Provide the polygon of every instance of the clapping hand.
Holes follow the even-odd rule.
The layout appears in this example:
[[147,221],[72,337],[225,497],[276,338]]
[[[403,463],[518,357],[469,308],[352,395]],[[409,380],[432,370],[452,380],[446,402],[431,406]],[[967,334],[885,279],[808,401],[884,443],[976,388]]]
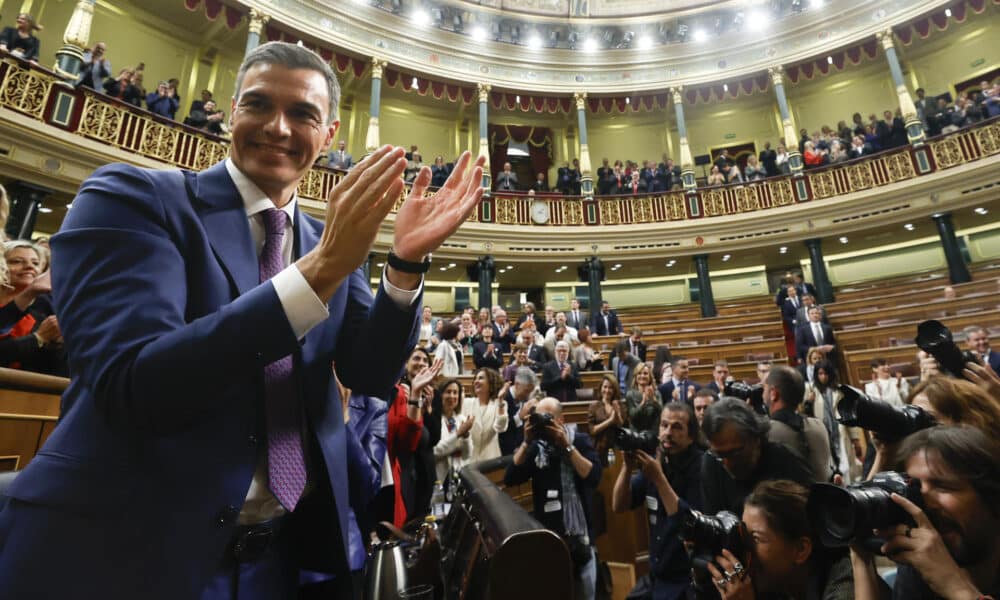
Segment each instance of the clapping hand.
[[459,426],[456,433],[460,437],[467,437],[474,423],[475,419],[474,415],[469,415]]
[[422,368],[413,379],[411,383],[412,387],[411,392],[411,397],[419,396],[423,398],[423,392],[439,373],[443,365],[443,361],[438,357],[431,366]]

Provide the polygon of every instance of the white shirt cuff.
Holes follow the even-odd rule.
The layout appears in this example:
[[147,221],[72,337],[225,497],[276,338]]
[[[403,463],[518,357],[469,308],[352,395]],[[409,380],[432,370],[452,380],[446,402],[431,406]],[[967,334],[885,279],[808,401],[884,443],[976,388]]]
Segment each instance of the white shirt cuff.
[[289,323],[297,339],[303,338],[312,328],[326,320],[329,316],[328,308],[319,298],[305,279],[295,264],[291,264],[276,275],[271,280]]
[[382,280],[382,284],[388,295],[401,310],[407,310],[412,306],[421,292],[424,280],[422,276],[417,288],[413,290],[404,290],[392,285],[383,272]]

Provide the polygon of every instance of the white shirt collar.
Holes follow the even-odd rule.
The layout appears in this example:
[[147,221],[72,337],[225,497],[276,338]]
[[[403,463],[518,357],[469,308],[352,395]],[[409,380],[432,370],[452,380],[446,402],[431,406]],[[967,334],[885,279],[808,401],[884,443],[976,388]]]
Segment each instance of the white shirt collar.
[[[226,169],[233,181],[242,199],[247,216],[250,217],[271,208],[275,208],[273,201],[233,163],[232,158],[227,158],[225,162]],[[297,203],[297,192],[295,192],[289,202],[282,209],[289,217],[289,223],[294,223],[295,211]]]

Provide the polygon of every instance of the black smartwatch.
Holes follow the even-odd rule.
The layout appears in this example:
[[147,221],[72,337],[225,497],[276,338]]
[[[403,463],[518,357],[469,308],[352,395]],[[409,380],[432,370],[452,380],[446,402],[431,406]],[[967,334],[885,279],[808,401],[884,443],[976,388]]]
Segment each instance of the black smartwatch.
[[387,259],[388,264],[395,269],[404,273],[419,274],[424,274],[429,270],[431,263],[431,256],[429,253],[422,262],[415,262],[404,260],[394,253],[393,249],[390,248]]

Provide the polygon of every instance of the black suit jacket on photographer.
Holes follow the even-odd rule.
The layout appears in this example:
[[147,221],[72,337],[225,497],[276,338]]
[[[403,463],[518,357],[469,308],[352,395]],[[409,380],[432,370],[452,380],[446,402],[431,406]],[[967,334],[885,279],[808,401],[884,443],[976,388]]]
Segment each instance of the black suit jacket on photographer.
[[640,469],[631,479],[631,510],[645,505],[648,513],[650,538],[649,547],[650,572],[654,579],[666,582],[690,582],[691,563],[679,537],[680,521],[679,516],[689,509],[701,510],[703,505],[701,489],[701,464],[705,453],[693,443],[686,451],[672,458],[670,462],[662,465],[668,481],[680,499],[678,514],[671,516],[667,515],[655,486],[651,484]]
[[756,469],[747,481],[737,481],[725,469],[720,461],[707,452],[702,459],[701,482],[705,514],[715,514],[725,509],[742,516],[744,499],[760,481],[783,479],[799,483],[807,488],[814,482],[811,468],[787,448],[779,444],[764,440]]
[[[503,481],[507,487],[532,480],[533,516],[548,529],[562,535],[564,531],[564,526],[562,506],[564,502],[560,471],[563,460],[569,460],[568,456],[552,459],[545,469],[539,469],[536,464],[536,457],[539,451],[539,444],[532,443],[527,452],[527,457],[523,465],[509,464]],[[593,543],[592,518],[592,509],[591,505],[593,493],[600,481],[602,468],[596,450],[590,437],[586,434],[577,431],[573,439],[573,445],[580,454],[592,463],[593,467],[586,478],[581,478],[574,470],[574,482],[577,494],[581,500],[587,523],[588,533]]]

